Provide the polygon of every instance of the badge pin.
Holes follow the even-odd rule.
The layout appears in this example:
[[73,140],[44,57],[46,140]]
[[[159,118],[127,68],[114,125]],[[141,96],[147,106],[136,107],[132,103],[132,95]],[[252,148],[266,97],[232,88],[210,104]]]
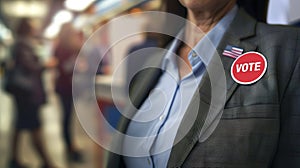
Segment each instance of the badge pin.
[[242,56],[243,50],[244,49],[236,47],[229,45],[227,45],[222,54],[224,55],[222,56],[225,56],[230,57],[235,59],[239,57],[241,54]]
[[239,83],[240,84],[246,85],[254,83],[261,79],[265,73],[267,68],[267,61],[265,57],[261,53],[255,52],[247,52],[238,57],[233,63],[231,67],[231,76],[235,82]]

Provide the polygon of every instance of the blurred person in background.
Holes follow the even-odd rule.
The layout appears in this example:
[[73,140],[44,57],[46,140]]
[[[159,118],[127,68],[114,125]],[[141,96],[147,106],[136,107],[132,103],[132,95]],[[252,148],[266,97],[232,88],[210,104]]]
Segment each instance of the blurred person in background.
[[61,99],[63,114],[63,139],[65,143],[66,147],[67,156],[70,161],[83,162],[83,158],[82,154],[76,146],[73,139],[71,135],[71,129],[73,109],[72,86],[72,81],[73,71],[75,64],[76,59],[81,47],[82,43],[82,37],[79,31],[75,30],[72,23],[65,23],[61,28],[57,40],[56,46],[54,52],[54,56],[56,60],[57,64],[57,71],[58,71],[55,84],[55,90],[59,95]]
[[[102,32],[100,33],[96,33],[94,34],[99,36],[96,38],[92,38],[92,40],[95,40],[94,45],[92,50],[91,48],[91,53],[90,57],[93,57],[88,59],[89,65],[91,65],[94,63],[90,61],[96,61],[98,56],[102,58],[98,66],[97,73],[97,74],[108,75],[112,73],[111,61],[112,57],[112,52],[110,46],[110,39],[109,24],[106,24],[110,21],[108,20],[102,20],[98,25],[94,27],[95,31],[95,32],[100,31]],[[96,49],[96,54],[95,52]],[[93,53],[94,51],[94,55]]]
[[46,101],[46,97],[44,87],[42,81],[42,73],[45,68],[55,66],[51,63],[44,65],[41,63],[35,49],[37,42],[35,38],[37,35],[37,30],[32,21],[28,18],[22,18],[17,28],[16,37],[16,41],[11,50],[11,59],[13,63],[11,78],[12,79],[9,92],[13,95],[16,105],[16,120],[15,122],[16,126],[13,135],[12,157],[10,164],[10,168],[24,168],[18,157],[18,148],[20,143],[19,138],[22,130],[29,130],[34,146],[42,160],[42,167],[49,168],[54,167],[47,155],[44,147],[41,129],[41,122],[39,116],[39,109]]
[[155,30],[153,27],[152,29],[150,24],[146,24],[144,29],[143,36],[143,41],[140,43],[134,45],[128,50],[128,54],[132,53],[141,49],[147,48],[150,47],[160,47],[162,44],[160,37],[161,37],[159,33],[153,32],[151,31]]
[[86,72],[86,74],[90,74],[94,77],[94,74],[91,74],[93,68],[92,69],[92,65],[98,60],[99,56],[101,59],[97,68],[96,74],[99,75],[109,75],[111,72],[111,60],[112,54],[111,50],[109,46],[109,27],[105,24],[109,21],[107,20],[103,20],[98,24],[93,27],[93,37],[88,40],[91,40],[91,45],[86,45],[82,54],[83,54],[81,58],[83,63],[81,65],[85,64],[87,68],[83,68],[79,67],[77,71]]

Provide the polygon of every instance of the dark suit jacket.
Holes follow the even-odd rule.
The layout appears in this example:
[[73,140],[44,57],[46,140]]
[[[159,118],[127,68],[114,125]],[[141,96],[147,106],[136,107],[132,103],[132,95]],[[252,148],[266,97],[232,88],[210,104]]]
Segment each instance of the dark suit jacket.
[[[234,20],[217,48],[217,52],[212,61],[221,59],[225,73],[226,88],[225,97],[225,105],[215,104],[211,104],[212,97],[211,88],[220,87],[224,86],[214,86],[217,82],[211,82],[211,78],[218,79],[222,79],[222,74],[215,73],[212,77],[205,73],[199,86],[199,91],[193,97],[185,116],[182,121],[178,131],[177,136],[181,133],[187,133],[183,139],[175,139],[176,144],[172,149],[171,155],[168,163],[168,167],[224,167],[247,168],[263,168],[270,167],[275,168],[296,167],[300,167],[300,70],[300,33],[299,29],[283,27],[284,26],[272,26],[258,22],[251,17],[242,10],[239,10]],[[230,75],[230,68],[234,59],[221,55],[227,45],[237,46],[244,49],[244,52],[255,51],[262,53],[266,57],[268,64],[268,68],[262,79],[251,85],[241,85],[234,82]],[[155,85],[161,74],[161,71],[157,69],[149,69],[144,71],[136,81],[134,85],[134,91],[131,95],[133,103],[138,107],[142,104],[149,92]],[[220,121],[214,131],[204,142],[199,142],[199,136],[204,124],[206,118],[212,113],[217,113],[223,111]],[[118,155],[110,153],[105,164],[108,167],[123,167],[122,158]],[[129,120],[122,118],[120,122],[120,131],[125,133]],[[185,128],[189,120],[196,110],[197,117],[191,128]],[[112,146],[119,147],[122,145],[122,140],[115,138]],[[153,64],[159,64],[162,58],[155,58]],[[136,111],[131,108],[126,110],[133,116]],[[211,63],[206,69],[217,69]],[[208,110],[211,105],[216,107],[211,111]],[[194,104],[200,104],[199,108]]]

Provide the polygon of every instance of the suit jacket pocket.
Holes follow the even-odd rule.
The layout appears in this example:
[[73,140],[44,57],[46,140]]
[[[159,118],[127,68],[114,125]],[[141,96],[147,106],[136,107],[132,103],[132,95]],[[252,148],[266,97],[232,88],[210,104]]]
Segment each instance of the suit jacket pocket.
[[279,105],[271,104],[263,105],[253,105],[246,107],[237,107],[226,109],[224,109],[223,115],[218,125],[210,137],[206,141],[196,144],[185,162],[184,167],[219,167],[242,168],[251,168],[255,167],[262,168],[260,167],[266,168],[270,165],[277,147],[277,143],[279,132]]
[[256,118],[279,118],[279,105],[277,104],[257,104],[259,105],[243,106],[241,107],[225,108],[222,116],[222,119],[237,119]]

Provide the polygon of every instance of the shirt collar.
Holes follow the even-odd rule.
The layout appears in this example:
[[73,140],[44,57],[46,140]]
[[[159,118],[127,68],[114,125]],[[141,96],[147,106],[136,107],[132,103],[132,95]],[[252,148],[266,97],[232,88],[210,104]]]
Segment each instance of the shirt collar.
[[180,30],[180,31],[172,42],[163,60],[162,65],[162,69],[165,70],[166,70],[166,69],[168,65],[168,64],[177,65],[176,55],[176,51],[181,44],[182,39],[183,41],[184,33],[184,29]]
[[[216,48],[219,44],[224,34],[233,20],[238,10],[238,8],[236,4],[216,25],[213,29],[208,32],[196,45],[189,54],[189,60],[192,66],[196,64],[199,61],[203,61],[204,65],[208,65],[212,57],[216,50]],[[162,63],[162,68],[164,71],[167,67],[167,64],[171,63],[175,66],[177,66],[176,57],[176,51],[180,45],[184,38],[184,27],[177,35],[171,44],[169,50],[166,55]],[[196,59],[197,57],[195,56],[199,56],[200,58]]]
[[219,44],[222,38],[229,26],[233,20],[238,10],[238,6],[234,6],[216,25],[212,30],[211,30],[198,42],[189,55],[189,61],[193,60],[192,57],[196,55],[199,56],[206,66],[208,65],[212,57],[216,50],[216,48]]

